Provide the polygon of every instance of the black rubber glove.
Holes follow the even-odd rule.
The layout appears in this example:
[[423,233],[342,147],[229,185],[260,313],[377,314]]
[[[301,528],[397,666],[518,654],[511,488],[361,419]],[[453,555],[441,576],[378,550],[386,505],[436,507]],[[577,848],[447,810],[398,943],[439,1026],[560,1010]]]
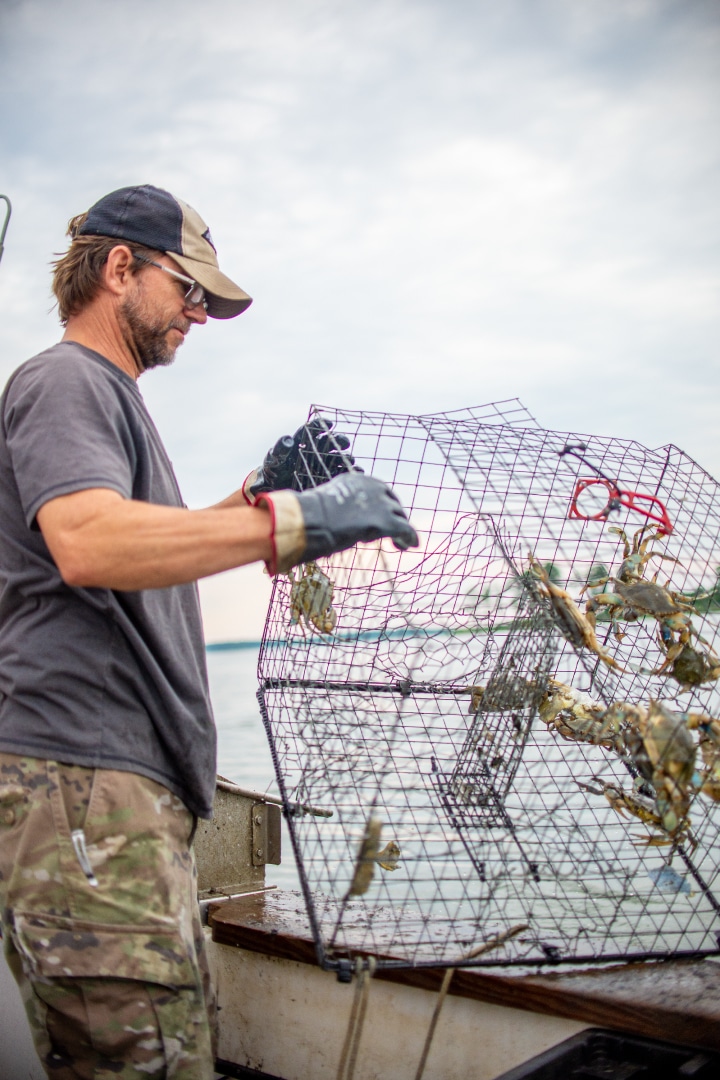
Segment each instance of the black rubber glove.
[[261,466],[249,477],[244,489],[250,497],[249,501],[264,492],[290,489],[301,491],[321,484],[355,467],[353,455],[345,453],[350,446],[350,440],[346,435],[333,432],[333,423],[322,417],[316,417],[296,431],[295,436],[283,436],[268,452]]
[[417,535],[394,492],[384,482],[360,472],[352,471],[307,491],[297,493],[289,490],[259,493],[255,505],[270,509],[272,554],[266,564],[270,575],[289,572],[297,564],[342,551],[358,543],[386,537],[391,538],[396,548],[401,551],[419,544]]
[[419,540],[398,499],[391,488],[378,479],[353,471],[298,495],[307,545],[301,561],[306,562],[344,550],[358,543],[389,537],[399,551],[418,546]]
[[324,417],[316,417],[295,433],[294,440],[297,447],[297,459],[293,489],[301,491],[323,484],[337,476],[351,471],[362,472],[363,470],[356,466],[354,457],[347,452],[351,444],[350,439],[345,434],[333,431],[333,424]]

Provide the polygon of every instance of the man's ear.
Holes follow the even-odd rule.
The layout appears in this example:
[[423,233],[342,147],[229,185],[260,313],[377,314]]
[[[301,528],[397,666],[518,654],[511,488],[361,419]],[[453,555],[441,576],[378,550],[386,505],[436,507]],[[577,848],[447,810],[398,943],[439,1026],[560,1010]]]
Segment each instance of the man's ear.
[[127,290],[130,281],[133,276],[133,255],[130,249],[125,245],[120,244],[111,249],[104,267],[103,280],[104,287],[115,296],[123,296]]

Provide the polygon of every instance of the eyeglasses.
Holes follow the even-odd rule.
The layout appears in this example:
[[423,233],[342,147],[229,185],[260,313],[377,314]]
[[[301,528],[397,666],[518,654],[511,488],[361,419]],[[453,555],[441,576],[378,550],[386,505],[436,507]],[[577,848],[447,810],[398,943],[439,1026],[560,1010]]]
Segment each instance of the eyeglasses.
[[133,258],[146,264],[156,267],[169,274],[180,282],[188,286],[187,290],[184,294],[184,300],[187,307],[194,307],[201,304],[207,312],[208,304],[204,287],[195,280],[180,273],[158,262],[138,253],[134,253]]

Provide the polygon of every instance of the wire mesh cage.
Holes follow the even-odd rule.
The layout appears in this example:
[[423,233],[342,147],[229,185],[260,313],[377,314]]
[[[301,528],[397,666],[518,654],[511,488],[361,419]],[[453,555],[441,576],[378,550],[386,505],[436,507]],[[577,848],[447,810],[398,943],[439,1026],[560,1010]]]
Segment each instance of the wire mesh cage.
[[[388,540],[363,545],[276,579],[259,659],[259,697],[319,960],[327,968],[348,955],[373,955],[379,967],[526,964],[711,954],[720,951],[719,815],[720,751],[718,628],[720,506],[717,483],[676,447],[648,450],[635,442],[582,435],[582,455],[569,452],[581,437],[542,429],[516,400],[454,413],[414,417],[313,407],[309,418],[324,417],[349,437],[356,465],[391,484],[421,535],[421,547],[400,553]],[[294,486],[301,489],[323,480],[323,454],[310,436],[298,454]],[[661,502],[626,505],[587,483],[589,469]],[[636,508],[662,505],[672,523],[669,534]],[[477,954],[488,939],[499,942],[491,954]]]

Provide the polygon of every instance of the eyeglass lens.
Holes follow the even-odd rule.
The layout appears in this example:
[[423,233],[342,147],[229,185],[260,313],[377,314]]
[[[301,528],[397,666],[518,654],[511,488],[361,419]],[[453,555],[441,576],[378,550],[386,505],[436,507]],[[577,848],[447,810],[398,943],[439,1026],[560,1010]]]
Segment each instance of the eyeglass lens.
[[193,307],[201,303],[205,300],[205,290],[199,283],[195,282],[187,291],[185,294],[185,302]]

